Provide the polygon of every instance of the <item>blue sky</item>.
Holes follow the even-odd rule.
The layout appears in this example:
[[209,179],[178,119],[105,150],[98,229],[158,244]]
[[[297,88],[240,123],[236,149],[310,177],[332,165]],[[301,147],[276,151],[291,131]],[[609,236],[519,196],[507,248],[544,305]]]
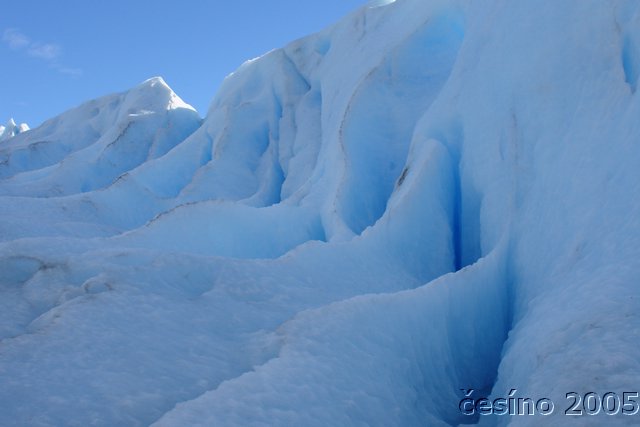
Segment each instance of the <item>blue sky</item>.
[[161,75],[186,102],[194,105],[203,116],[221,80],[245,61],[302,36],[319,30],[368,1],[364,0],[325,0],[319,1],[291,0],[172,1],[130,0],[95,1],[79,0],[20,0],[7,7],[0,16],[0,124],[12,117],[33,127],[54,116],[87,100],[111,93],[125,90],[152,76]]

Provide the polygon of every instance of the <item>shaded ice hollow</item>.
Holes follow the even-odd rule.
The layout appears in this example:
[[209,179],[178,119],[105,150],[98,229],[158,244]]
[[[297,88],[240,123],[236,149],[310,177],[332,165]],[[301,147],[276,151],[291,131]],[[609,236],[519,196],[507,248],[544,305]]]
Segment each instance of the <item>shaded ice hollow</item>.
[[[372,2],[331,27],[246,63],[225,80],[204,119],[156,77],[127,92],[90,101],[26,132],[2,131],[0,162],[0,426],[295,426],[584,425],[634,425],[635,416],[564,417],[565,392],[634,392],[640,382],[636,354],[640,331],[637,280],[640,274],[640,103],[636,90],[640,64],[640,5],[634,1],[473,2],[461,0]],[[551,416],[465,416],[458,408],[463,389],[476,389],[493,400],[516,388],[520,396],[552,398],[557,407]]]

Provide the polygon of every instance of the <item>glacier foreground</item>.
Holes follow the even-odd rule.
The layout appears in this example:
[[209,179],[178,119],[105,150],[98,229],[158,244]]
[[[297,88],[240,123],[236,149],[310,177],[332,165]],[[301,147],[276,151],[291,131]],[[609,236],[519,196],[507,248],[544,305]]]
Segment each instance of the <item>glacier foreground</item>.
[[[640,97],[636,92],[640,70],[640,4],[635,1],[568,0],[538,1],[399,0],[366,5],[330,28],[248,62],[225,80],[204,120],[157,77],[127,92],[96,99],[0,142],[0,426],[299,426],[594,425],[637,425],[639,415],[628,414],[640,383],[637,355],[640,332]],[[483,405],[461,406],[468,389],[491,402],[514,395],[555,403],[551,415],[481,414]],[[614,393],[621,399],[616,416],[608,405],[596,415],[566,416],[569,394]]]

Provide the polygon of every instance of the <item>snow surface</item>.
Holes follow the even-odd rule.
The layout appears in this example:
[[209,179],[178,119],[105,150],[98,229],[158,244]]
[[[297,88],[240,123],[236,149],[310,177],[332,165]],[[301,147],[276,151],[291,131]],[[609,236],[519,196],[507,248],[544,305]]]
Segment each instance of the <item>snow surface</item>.
[[[638,391],[640,234],[640,99],[636,91],[640,70],[640,5],[637,1],[549,0],[526,2],[447,0],[374,1],[327,29],[247,62],[226,79],[203,120],[158,77],[128,91],[88,102],[0,144],[0,426],[430,426],[478,423],[482,425],[636,425],[637,415],[565,417],[566,393]],[[519,397],[552,398],[557,408],[551,416],[465,416],[458,409],[463,390],[472,388],[494,400],[517,388]]]

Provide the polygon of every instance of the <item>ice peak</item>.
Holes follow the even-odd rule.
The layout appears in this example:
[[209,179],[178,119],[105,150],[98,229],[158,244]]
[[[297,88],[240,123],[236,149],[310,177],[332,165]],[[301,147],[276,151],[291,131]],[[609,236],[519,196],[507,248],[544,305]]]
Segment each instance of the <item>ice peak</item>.
[[18,134],[29,130],[29,126],[25,123],[17,125],[14,119],[10,118],[4,126],[0,125],[0,141],[6,140],[13,137]]
[[148,79],[130,89],[129,93],[140,92],[154,92],[158,94],[162,94],[164,93],[168,94],[173,92],[172,90],[166,82],[162,77],[157,76]]
[[182,100],[171,88],[161,76],[155,76],[144,81],[130,90],[127,94],[127,98],[133,106],[140,105],[144,105],[146,110],[156,111],[165,110],[170,110],[180,108],[184,108],[196,111],[193,107]]
[[154,76],[142,82],[138,87],[143,88],[147,87],[152,88],[159,86],[169,91],[173,91],[172,90],[166,82],[161,76]]

